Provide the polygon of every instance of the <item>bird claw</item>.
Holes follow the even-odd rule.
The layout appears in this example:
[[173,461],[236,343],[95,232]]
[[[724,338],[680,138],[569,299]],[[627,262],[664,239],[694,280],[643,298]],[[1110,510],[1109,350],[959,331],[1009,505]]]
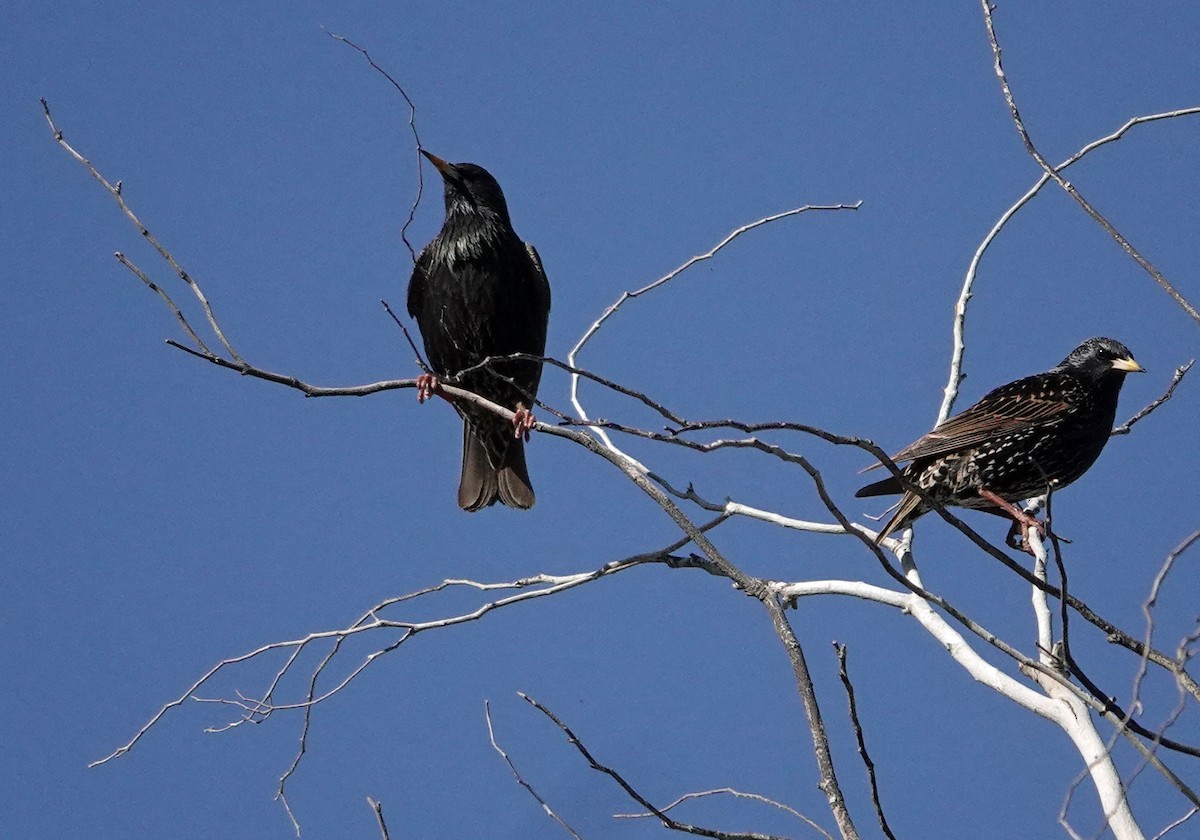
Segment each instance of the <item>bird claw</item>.
[[536,425],[536,419],[532,412],[519,402],[512,421],[514,432],[514,438],[528,441],[530,437],[530,433]]
[[424,373],[417,377],[417,396],[419,404],[422,404],[439,391],[440,384],[436,376],[430,373]]
[[1033,555],[1035,554],[1027,539],[1027,529],[1033,528],[1039,540],[1044,540],[1046,536],[1046,527],[1045,523],[1000,496],[986,487],[981,487],[978,491],[979,495],[994,505],[1005,514],[1012,519],[1012,524],[1005,538],[1005,543],[1008,547],[1020,550]]
[[1047,532],[1045,523],[1031,516],[1022,513],[1023,520],[1014,519],[1005,538],[1005,544],[1009,547],[1036,556],[1027,538],[1027,528],[1033,527],[1039,540],[1044,540]]

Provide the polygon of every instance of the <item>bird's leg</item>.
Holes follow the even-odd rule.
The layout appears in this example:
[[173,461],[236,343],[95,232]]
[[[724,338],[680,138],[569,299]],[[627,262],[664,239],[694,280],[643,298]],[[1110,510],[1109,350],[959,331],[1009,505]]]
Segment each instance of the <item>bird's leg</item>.
[[424,373],[417,377],[417,394],[418,402],[422,404],[431,397],[438,389],[438,379],[431,373]]
[[436,375],[431,373],[424,373],[417,377],[417,392],[418,402],[422,404],[436,394],[452,404],[454,402],[453,398],[442,391],[440,387],[440,383]]
[[1031,554],[1032,550],[1024,540],[1018,543],[1017,538],[1024,537],[1025,529],[1033,527],[1040,538],[1044,538],[1046,532],[1044,523],[986,488],[980,487],[978,492],[981,497],[993,503],[1011,517],[1013,522],[1005,539],[1005,543],[1011,548],[1019,549]]
[[518,402],[512,421],[514,432],[514,438],[518,439],[523,438],[528,441],[532,430],[535,426],[537,421],[532,412],[523,403]]
[[1005,537],[1005,545],[1011,548],[1023,551],[1028,550],[1022,538],[1023,534],[1023,526],[1015,520],[1013,520]]

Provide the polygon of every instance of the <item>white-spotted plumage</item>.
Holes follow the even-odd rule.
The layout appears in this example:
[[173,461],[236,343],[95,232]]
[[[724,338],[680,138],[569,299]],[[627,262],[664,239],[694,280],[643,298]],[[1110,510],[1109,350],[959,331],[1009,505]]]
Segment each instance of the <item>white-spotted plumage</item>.
[[[898,463],[911,462],[903,472],[904,480],[922,490],[936,503],[1002,513],[999,507],[981,493],[989,491],[1010,504],[1068,485],[1085,473],[1103,450],[1114,422],[1120,388],[1127,373],[1143,370],[1123,344],[1108,338],[1092,338],[1080,345],[1054,369],[998,387],[961,414],[954,416],[892,457]],[[880,540],[932,509],[931,504],[909,490],[894,476],[858,490],[858,497],[904,493],[896,512],[880,532]]]

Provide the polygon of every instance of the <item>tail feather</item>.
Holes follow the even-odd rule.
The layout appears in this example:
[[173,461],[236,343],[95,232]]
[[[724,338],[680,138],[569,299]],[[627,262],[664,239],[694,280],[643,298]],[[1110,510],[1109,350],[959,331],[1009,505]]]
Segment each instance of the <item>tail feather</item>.
[[[474,512],[498,502],[513,508],[527,509],[533,506],[535,499],[524,456],[524,442],[520,440],[503,441],[497,440],[490,448],[485,437],[489,432],[477,428],[470,421],[464,421],[462,467],[458,495],[458,505],[467,512]],[[496,431],[502,435],[508,429]]]
[[499,496],[501,502],[507,506],[519,509],[529,509],[534,505],[536,498],[526,466],[524,440],[516,439],[511,442],[505,452],[502,466],[498,472]]
[[921,503],[920,497],[914,493],[906,492],[901,499],[895,512],[878,534],[874,540],[875,545],[879,545],[886,538],[895,531],[901,528]]
[[476,433],[471,423],[464,421],[462,465],[458,495],[458,504],[464,510],[472,512],[495,503],[498,498],[498,485],[496,469],[492,464],[483,441]]
[[904,489],[895,475],[863,487],[856,492],[855,496],[859,498],[882,495],[902,494]]

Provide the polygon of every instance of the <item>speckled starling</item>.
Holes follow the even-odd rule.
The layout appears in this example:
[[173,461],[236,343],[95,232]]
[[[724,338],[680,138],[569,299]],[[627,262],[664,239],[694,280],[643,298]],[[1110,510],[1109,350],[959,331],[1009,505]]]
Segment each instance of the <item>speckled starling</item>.
[[[1021,527],[1042,526],[1013,503],[1065,487],[1083,475],[1103,450],[1114,423],[1120,389],[1127,373],[1144,371],[1125,346],[1113,339],[1099,337],[1086,340],[1053,369],[1003,385],[963,412],[950,418],[891,458],[897,462],[912,461],[904,470],[904,479],[942,504],[982,510],[1013,518],[1014,526],[1008,540],[1010,545]],[[857,497],[904,493],[895,513],[879,533],[876,543],[933,508],[913,492],[907,492],[894,476],[859,489]]]
[[543,356],[552,296],[537,251],[515,234],[501,188],[491,173],[473,163],[451,163],[421,150],[439,172],[444,182],[445,220],[439,234],[419,253],[408,288],[407,309],[418,325],[433,374],[419,380],[418,398],[422,401],[438,390],[438,378],[454,378],[455,384],[518,413],[512,423],[462,400],[451,400],[464,422],[462,464],[457,503],[466,511],[475,511],[497,502],[524,510],[534,505],[535,497],[526,464],[523,442],[534,423],[531,410],[540,380],[542,363],[528,360],[505,361],[462,373],[486,359],[519,353]]

